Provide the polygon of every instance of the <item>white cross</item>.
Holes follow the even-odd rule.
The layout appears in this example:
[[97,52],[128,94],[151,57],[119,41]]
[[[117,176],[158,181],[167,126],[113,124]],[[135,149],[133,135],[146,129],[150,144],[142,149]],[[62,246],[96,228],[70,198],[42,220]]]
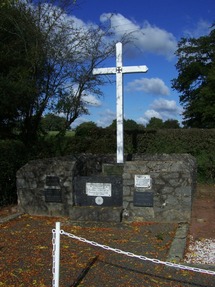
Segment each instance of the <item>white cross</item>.
[[147,72],[148,70],[147,66],[131,66],[123,67],[122,60],[122,44],[123,43],[119,42],[116,45],[116,67],[104,68],[97,68],[93,69],[93,74],[95,75],[108,74],[116,74],[116,102],[117,124],[117,163],[123,163],[124,161],[124,149],[123,128],[124,109],[123,104],[123,74],[128,73],[134,73]]

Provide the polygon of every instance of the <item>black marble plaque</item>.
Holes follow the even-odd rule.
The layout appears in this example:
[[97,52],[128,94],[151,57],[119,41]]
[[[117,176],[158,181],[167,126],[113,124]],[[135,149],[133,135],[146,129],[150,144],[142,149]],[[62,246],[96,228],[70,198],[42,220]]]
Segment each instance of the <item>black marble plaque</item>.
[[[123,192],[122,181],[122,177],[118,176],[79,176],[74,179],[74,195],[75,205],[78,206],[122,206],[122,196]],[[111,185],[111,196],[110,193],[110,188],[108,187],[107,191],[96,188],[96,183],[104,183],[104,188]],[[95,187],[95,189],[87,193],[87,189],[86,184],[91,184],[92,188]]]
[[153,192],[141,192],[135,191],[134,194],[133,200],[134,206],[145,207],[153,207]]
[[46,176],[46,185],[49,186],[59,186],[60,183],[59,178],[58,176]]
[[53,189],[49,188],[51,189],[45,189],[45,200],[46,202],[50,202],[61,203],[62,201],[62,194],[60,189]]

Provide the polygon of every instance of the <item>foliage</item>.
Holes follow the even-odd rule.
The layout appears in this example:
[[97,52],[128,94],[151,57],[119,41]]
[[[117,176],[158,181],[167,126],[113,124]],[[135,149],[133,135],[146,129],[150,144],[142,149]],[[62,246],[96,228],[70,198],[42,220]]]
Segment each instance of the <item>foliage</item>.
[[[100,27],[93,25],[87,27],[77,26],[72,17],[67,14],[69,6],[73,7],[70,1],[50,1],[19,1],[15,4],[3,6],[0,13],[0,35],[2,40],[0,46],[0,80],[1,110],[0,127],[5,133],[1,133],[4,138],[15,135],[20,137],[24,142],[32,144],[38,137],[42,116],[45,112],[64,113],[66,121],[62,135],[79,116],[88,113],[88,106],[91,104],[88,99],[89,94],[99,97],[102,93],[100,88],[108,79],[92,74],[93,69],[99,65],[105,60],[113,55],[115,51],[115,41],[106,41],[107,37],[112,35],[110,26]],[[123,35],[121,40],[125,43],[126,35]],[[30,6],[25,3],[32,2]]]
[[[47,135],[47,137],[54,137],[58,135],[59,133],[59,131],[55,131],[57,130],[53,131],[49,131]],[[73,137],[75,135],[75,131],[73,130],[68,130],[70,131],[66,131],[65,136],[66,137]]]
[[76,136],[82,136],[86,137],[88,136],[92,136],[95,129],[96,131],[97,127],[99,129],[95,123],[91,121],[89,122],[85,122],[76,127],[75,133],[76,131]]
[[[36,144],[31,146],[29,150],[20,142],[10,140],[0,141],[0,205],[16,202],[16,171],[29,160],[34,159],[84,153],[103,154],[116,154],[116,132],[109,128],[103,129],[92,123],[88,123],[89,130],[85,133],[87,127],[86,123],[80,125],[80,129],[75,136],[53,137],[50,136],[41,138]],[[215,129],[160,129],[160,130],[146,129],[136,130],[125,132],[125,153],[143,153],[147,154],[166,153],[188,153],[194,156],[197,160],[198,172],[198,182],[215,182]]]
[[3,8],[5,6],[10,6],[10,5],[18,2],[18,0],[2,0],[0,4],[0,8]]
[[163,123],[162,119],[156,118],[157,117],[152,117],[149,121],[149,122],[146,126],[146,128],[157,129],[162,128],[163,124]]
[[[188,153],[192,155],[197,159],[198,169],[198,181],[215,182],[215,169],[214,171],[215,161],[214,147],[215,143],[215,130],[213,129],[206,130],[202,129],[164,129],[150,129],[132,130],[125,131],[124,148],[126,154],[135,153],[144,153],[148,154],[165,153],[169,154],[174,153]],[[109,128],[104,129],[98,128],[87,134],[87,136],[83,134],[72,138],[69,147],[68,153],[116,153],[116,132]]]
[[62,117],[49,113],[42,118],[41,123],[42,130],[46,131],[56,131],[63,130],[65,127],[66,123],[66,119]]
[[180,128],[180,124],[179,124],[178,120],[173,119],[169,119],[165,121],[164,120],[163,127],[163,128],[170,129],[176,129]]
[[177,90],[180,94],[180,101],[184,107],[184,113],[183,111],[184,120],[183,124],[187,127],[200,128],[215,128],[215,28],[213,26],[209,35],[203,36],[197,39],[195,38],[182,38],[178,44],[178,48],[176,54],[178,60],[176,67],[179,73],[178,78],[173,79],[173,88]]
[[21,142],[9,140],[3,140],[5,141],[0,141],[0,206],[15,203],[17,199],[16,194],[16,171],[22,166],[26,163],[27,159],[26,152],[25,148]]
[[[131,130],[138,129],[139,127],[139,126],[134,120],[128,119],[127,120],[125,119],[123,120],[124,130]],[[113,121],[110,126],[106,127],[110,129],[116,130],[116,120],[113,120]]]
[[152,117],[149,122],[146,126],[146,128],[155,129],[163,129],[161,128],[170,129],[175,129],[180,128],[180,124],[179,124],[178,120],[173,119],[169,119],[163,122],[163,120],[155,117]]
[[0,46],[0,123],[1,137],[8,138],[13,132],[17,133],[17,128],[25,138],[27,130],[29,132],[29,136],[33,136],[37,122],[37,118],[35,117],[33,112],[36,107],[36,102],[38,99],[38,82],[43,75],[42,67],[44,63],[44,59],[41,46],[41,42],[43,41],[42,35],[34,20],[30,10],[25,5],[19,4],[21,5],[5,5],[0,10],[0,35],[1,39]]

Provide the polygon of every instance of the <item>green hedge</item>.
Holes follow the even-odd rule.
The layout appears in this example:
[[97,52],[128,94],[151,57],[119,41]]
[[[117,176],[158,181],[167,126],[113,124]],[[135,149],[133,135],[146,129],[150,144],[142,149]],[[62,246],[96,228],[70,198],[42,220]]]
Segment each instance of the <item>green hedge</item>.
[[149,154],[160,153],[188,153],[192,155],[196,158],[198,167],[198,181],[203,182],[215,182],[215,130],[213,129],[206,130],[200,129],[177,129],[173,130],[159,130],[151,133],[151,135],[147,134],[138,136],[138,143],[136,152],[144,152]]
[[[154,130],[146,129],[144,130],[137,130],[125,131],[125,141],[124,145],[125,153],[145,153],[149,154],[164,153],[188,153],[192,155],[197,159],[198,169],[198,181],[203,182],[215,182],[215,129],[166,129]],[[69,149],[69,153],[78,153],[82,152],[91,153],[116,153],[116,131],[109,129],[97,130],[95,129],[91,135],[83,136],[76,136],[71,139],[71,145]]]
[[[31,159],[43,158],[82,153],[104,154],[109,153],[111,154],[116,153],[116,132],[112,129],[93,128],[90,132],[85,135],[81,135],[70,137],[55,137],[41,138],[39,142],[27,149],[21,142],[9,140],[0,141],[0,205],[10,204],[16,202],[16,174],[17,170]],[[198,181],[206,183],[215,183],[215,129],[202,130],[200,129],[181,129],[169,130],[165,129],[157,130],[152,130],[146,129],[144,130],[139,130],[125,131],[125,153],[145,153],[149,154],[162,153],[189,153],[197,159],[198,169]]]
[[19,168],[25,164],[27,159],[26,156],[26,150],[24,146],[21,142],[17,141],[7,140],[3,140],[1,141],[0,142],[0,205],[6,205],[15,203],[17,201],[16,188],[16,173]]
[[[146,129],[142,130],[126,130],[125,133],[124,147],[125,153],[144,153],[148,154],[165,153],[188,153],[192,155],[197,159],[198,167],[198,181],[203,182],[215,182],[215,129],[165,129],[155,130]],[[92,128],[88,133],[68,138],[51,139],[51,141],[44,143],[44,149],[40,148],[40,152],[45,149],[45,146],[48,145],[47,150],[50,156],[59,155],[63,155],[83,153],[103,154],[110,153],[112,154],[116,152],[116,131],[112,129]],[[43,154],[47,157],[47,152]]]

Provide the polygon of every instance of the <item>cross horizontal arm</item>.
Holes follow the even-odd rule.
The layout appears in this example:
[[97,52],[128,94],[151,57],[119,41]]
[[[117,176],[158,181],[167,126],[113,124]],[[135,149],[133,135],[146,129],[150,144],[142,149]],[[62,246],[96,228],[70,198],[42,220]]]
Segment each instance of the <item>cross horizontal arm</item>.
[[148,67],[144,65],[140,66],[129,66],[125,67],[127,66],[122,67],[122,73],[135,73],[146,72],[148,71]]
[[109,68],[94,68],[93,71],[93,75],[106,74],[116,74],[116,67],[111,67]]
[[[148,67],[144,65],[140,66],[128,66],[122,67],[120,73],[139,73],[144,72],[144,73],[148,71]],[[117,72],[117,71],[116,67],[111,67],[109,68],[97,68],[93,69],[93,74],[95,75],[116,74]]]

